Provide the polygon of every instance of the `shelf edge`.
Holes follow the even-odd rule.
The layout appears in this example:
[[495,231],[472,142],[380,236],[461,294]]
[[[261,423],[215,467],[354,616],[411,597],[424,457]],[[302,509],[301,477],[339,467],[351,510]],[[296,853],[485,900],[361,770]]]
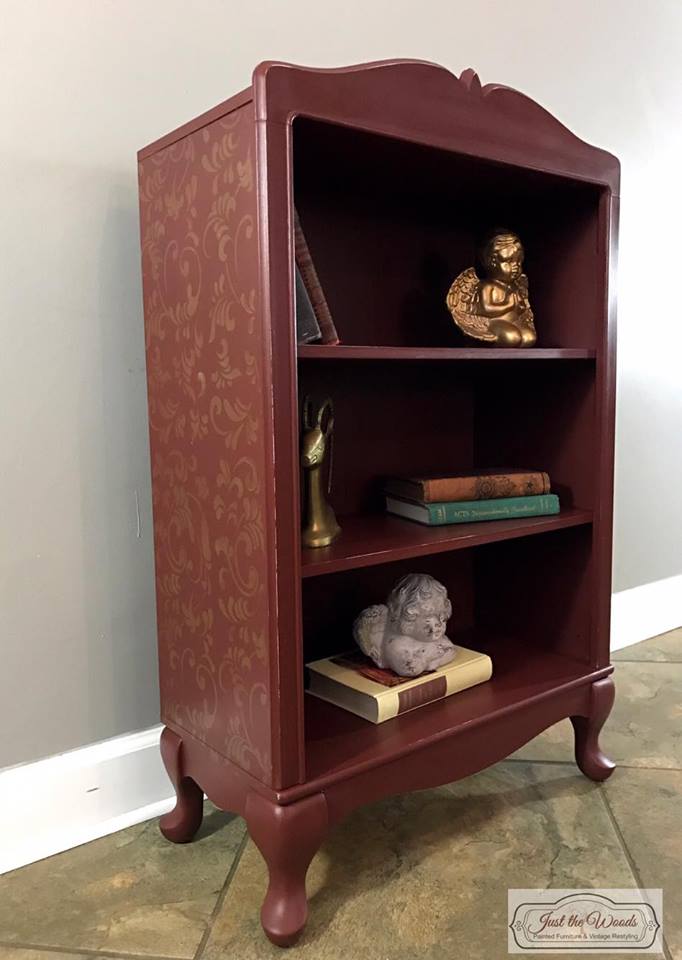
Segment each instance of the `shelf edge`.
[[522,699],[511,705],[473,718],[469,721],[454,728],[441,730],[425,743],[421,741],[414,741],[397,750],[358,762],[355,767],[340,769],[277,792],[277,802],[283,806],[299,800],[312,793],[321,792],[338,783],[352,780],[375,768],[394,762],[417,752],[424,746],[430,746],[445,739],[454,738],[463,733],[497,719],[501,716],[517,712],[583,685],[591,684],[612,674],[614,670],[613,664],[594,671],[585,664],[585,672],[538,694]]
[[393,360],[410,361],[490,361],[571,360],[595,360],[597,350],[589,348],[541,348],[519,349],[456,347],[406,347],[355,345],[334,345],[302,344],[297,347],[298,360],[354,360],[377,361]]
[[[547,517],[545,523],[538,523],[525,527],[514,524],[507,532],[499,530],[495,533],[486,535],[483,529],[480,534],[472,533],[467,536],[456,536],[431,543],[421,543],[379,552],[352,555],[346,558],[319,560],[301,564],[301,575],[304,579],[389,563],[419,557],[471,548],[471,547],[552,532],[577,526],[588,525],[593,522],[593,512],[588,510],[575,510],[567,514]],[[542,518],[531,518],[537,520]]]

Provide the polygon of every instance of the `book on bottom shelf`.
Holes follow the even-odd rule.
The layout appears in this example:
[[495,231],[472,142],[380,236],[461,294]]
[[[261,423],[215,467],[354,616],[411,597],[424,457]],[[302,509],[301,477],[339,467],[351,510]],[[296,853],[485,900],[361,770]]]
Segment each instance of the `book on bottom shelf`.
[[492,661],[488,655],[457,645],[456,657],[445,666],[415,678],[400,677],[391,670],[379,668],[367,657],[359,651],[307,663],[309,682],[308,693],[349,711],[371,722],[378,724],[427,704],[444,698],[489,680],[492,675]]
[[429,526],[552,515],[559,514],[560,508],[558,496],[553,493],[540,496],[516,497],[499,499],[432,503],[419,503],[394,497],[386,497],[386,507],[388,512]]

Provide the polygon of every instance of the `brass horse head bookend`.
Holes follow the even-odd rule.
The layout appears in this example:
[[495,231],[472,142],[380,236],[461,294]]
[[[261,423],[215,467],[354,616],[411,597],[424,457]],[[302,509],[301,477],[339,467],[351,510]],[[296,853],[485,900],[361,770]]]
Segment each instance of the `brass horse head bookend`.
[[[331,398],[326,398],[314,413],[312,398],[306,396],[303,403],[303,428],[301,442],[301,465],[304,477],[304,506],[305,516],[302,534],[302,542],[305,547],[326,547],[337,538],[341,531],[333,509],[327,501],[323,485],[323,474],[326,461],[332,459],[326,455],[333,441],[334,414]],[[327,494],[331,487],[331,463],[328,474]]]
[[523,270],[524,249],[518,236],[512,232],[497,230],[480,251],[484,274],[483,280],[479,278],[474,267],[467,268],[454,280],[447,294],[447,306],[457,326],[466,335],[493,345],[505,347],[529,347],[536,343],[536,334],[533,315],[528,298],[528,282]]

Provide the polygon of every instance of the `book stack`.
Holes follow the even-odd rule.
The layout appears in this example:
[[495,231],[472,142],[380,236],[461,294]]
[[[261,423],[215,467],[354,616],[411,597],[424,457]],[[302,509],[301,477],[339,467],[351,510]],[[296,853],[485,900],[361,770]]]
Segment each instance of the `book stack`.
[[551,493],[549,476],[544,472],[525,469],[488,469],[457,476],[439,476],[415,478],[392,477],[387,481],[385,487],[387,512],[430,526],[481,521],[552,515],[559,513],[559,498]]
[[458,645],[455,658],[443,667],[414,678],[400,677],[391,670],[378,667],[367,657],[359,651],[307,663],[309,684],[307,692],[377,724],[489,680],[492,675],[492,661],[488,655]]

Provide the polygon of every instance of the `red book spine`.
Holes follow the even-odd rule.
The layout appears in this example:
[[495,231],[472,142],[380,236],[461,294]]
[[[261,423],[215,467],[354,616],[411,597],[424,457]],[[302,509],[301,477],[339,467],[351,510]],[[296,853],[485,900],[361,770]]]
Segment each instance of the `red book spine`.
[[447,677],[441,676],[417,686],[398,692],[398,700],[399,704],[398,711],[399,715],[422,705],[445,697],[447,692]]
[[340,341],[310,253],[306,239],[302,229],[298,213],[294,209],[294,229],[295,259],[302,279],[307,291],[320,328],[322,342],[331,345],[338,344]]

